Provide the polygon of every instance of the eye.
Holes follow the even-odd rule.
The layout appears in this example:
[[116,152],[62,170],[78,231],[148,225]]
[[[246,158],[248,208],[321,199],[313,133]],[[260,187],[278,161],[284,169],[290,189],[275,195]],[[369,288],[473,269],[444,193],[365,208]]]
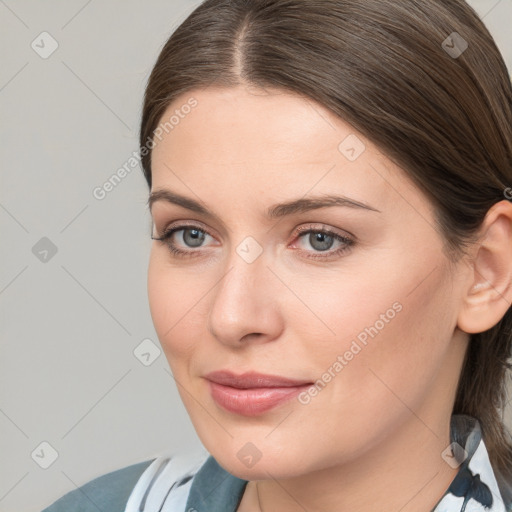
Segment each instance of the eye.
[[[320,228],[316,225],[311,224],[297,228],[298,237],[302,243],[302,247],[298,251],[304,254],[306,258],[319,259],[326,259],[341,255],[350,249],[354,243],[353,239],[335,232],[332,230],[324,227]],[[183,257],[200,256],[202,251],[196,250],[201,247],[208,237],[214,239],[207,231],[198,225],[190,224],[186,225],[175,225],[165,230],[162,236],[151,238],[166,244],[172,254],[178,257]],[[313,250],[304,249],[304,241],[311,246]],[[180,241],[180,245],[189,248],[184,250],[177,245],[176,238]],[[337,243],[340,246],[336,249],[330,250],[332,246]]]
[[[183,225],[179,226],[176,226],[166,229],[161,237],[152,237],[153,240],[161,241],[166,244],[171,252],[175,255],[181,257],[195,256],[200,252],[192,249],[200,247],[206,238],[207,237],[213,238],[203,229],[195,225]],[[182,233],[178,237],[184,245],[191,248],[192,250],[184,250],[179,248],[174,241],[174,235],[181,232]]]
[[[313,249],[313,254],[311,251],[300,249],[300,252],[308,253],[305,257],[316,259],[325,259],[341,255],[350,249],[354,243],[353,239],[335,232],[332,230],[324,227],[320,228],[316,225],[311,225],[307,226],[303,226],[297,229],[298,237],[302,243],[309,244]],[[333,250],[328,250],[336,243],[340,244],[338,248]]]

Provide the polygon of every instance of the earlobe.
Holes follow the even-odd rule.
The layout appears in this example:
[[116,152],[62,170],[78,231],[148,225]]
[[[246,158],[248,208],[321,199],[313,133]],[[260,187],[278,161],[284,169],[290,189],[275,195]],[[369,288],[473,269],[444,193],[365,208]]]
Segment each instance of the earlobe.
[[489,209],[482,225],[479,241],[475,244],[474,255],[471,265],[472,269],[468,286],[462,301],[462,306],[459,313],[457,325],[463,331],[467,333],[478,333],[486,331],[498,323],[511,306],[512,300],[512,202],[502,200]]

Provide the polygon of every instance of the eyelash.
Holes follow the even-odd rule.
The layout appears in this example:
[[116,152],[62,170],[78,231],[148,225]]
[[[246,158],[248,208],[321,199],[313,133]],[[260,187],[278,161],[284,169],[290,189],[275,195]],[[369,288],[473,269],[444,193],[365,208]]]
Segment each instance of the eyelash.
[[[317,252],[320,254],[327,254],[328,256],[319,255],[315,256],[311,255],[305,256],[310,259],[320,259],[325,260],[342,254],[349,250],[355,244],[354,240],[348,237],[342,236],[327,228],[315,229],[312,225],[298,227],[295,233],[302,237],[310,233],[322,234],[332,236],[335,240],[343,243],[345,245],[334,251]],[[166,244],[171,253],[177,257],[185,258],[197,256],[199,251],[195,249],[187,250],[178,249],[175,244],[170,241],[173,234],[180,231],[188,229],[193,229],[205,234],[212,236],[208,231],[197,225],[185,224],[187,225],[176,225],[166,229],[160,238],[151,236],[152,239],[160,242]],[[309,252],[311,251],[299,250],[299,252]]]

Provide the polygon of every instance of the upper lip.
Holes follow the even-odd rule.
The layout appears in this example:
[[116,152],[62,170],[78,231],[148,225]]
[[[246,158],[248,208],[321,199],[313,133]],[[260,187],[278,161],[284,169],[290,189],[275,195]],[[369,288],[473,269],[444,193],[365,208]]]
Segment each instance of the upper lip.
[[251,388],[294,387],[312,383],[312,381],[291,379],[276,375],[272,375],[255,372],[247,372],[239,375],[227,370],[221,370],[208,373],[204,377],[213,382],[227,386],[243,389]]

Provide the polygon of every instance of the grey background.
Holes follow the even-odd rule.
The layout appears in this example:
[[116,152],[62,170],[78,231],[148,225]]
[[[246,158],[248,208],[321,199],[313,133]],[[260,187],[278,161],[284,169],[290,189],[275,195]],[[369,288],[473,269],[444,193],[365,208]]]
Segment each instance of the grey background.
[[[165,40],[199,2],[171,0],[136,1],[100,0],[58,2],[0,0],[0,41],[3,55],[0,76],[1,155],[0,226],[2,234],[0,276],[1,337],[0,381],[0,512],[29,512],[41,510],[63,494],[104,473],[168,452],[194,450],[201,446],[178,395],[163,352],[158,355],[158,343],[147,304],[146,275],[150,243],[150,217],[145,205],[148,191],[139,166],[128,162],[138,149],[137,140],[142,99],[146,79]],[[488,25],[512,70],[512,0],[474,0],[470,2]],[[132,171],[100,201],[92,193],[124,165]],[[52,43],[45,31],[58,42],[58,48],[45,59],[36,52],[49,52]],[[52,464],[52,448],[59,454]]]

